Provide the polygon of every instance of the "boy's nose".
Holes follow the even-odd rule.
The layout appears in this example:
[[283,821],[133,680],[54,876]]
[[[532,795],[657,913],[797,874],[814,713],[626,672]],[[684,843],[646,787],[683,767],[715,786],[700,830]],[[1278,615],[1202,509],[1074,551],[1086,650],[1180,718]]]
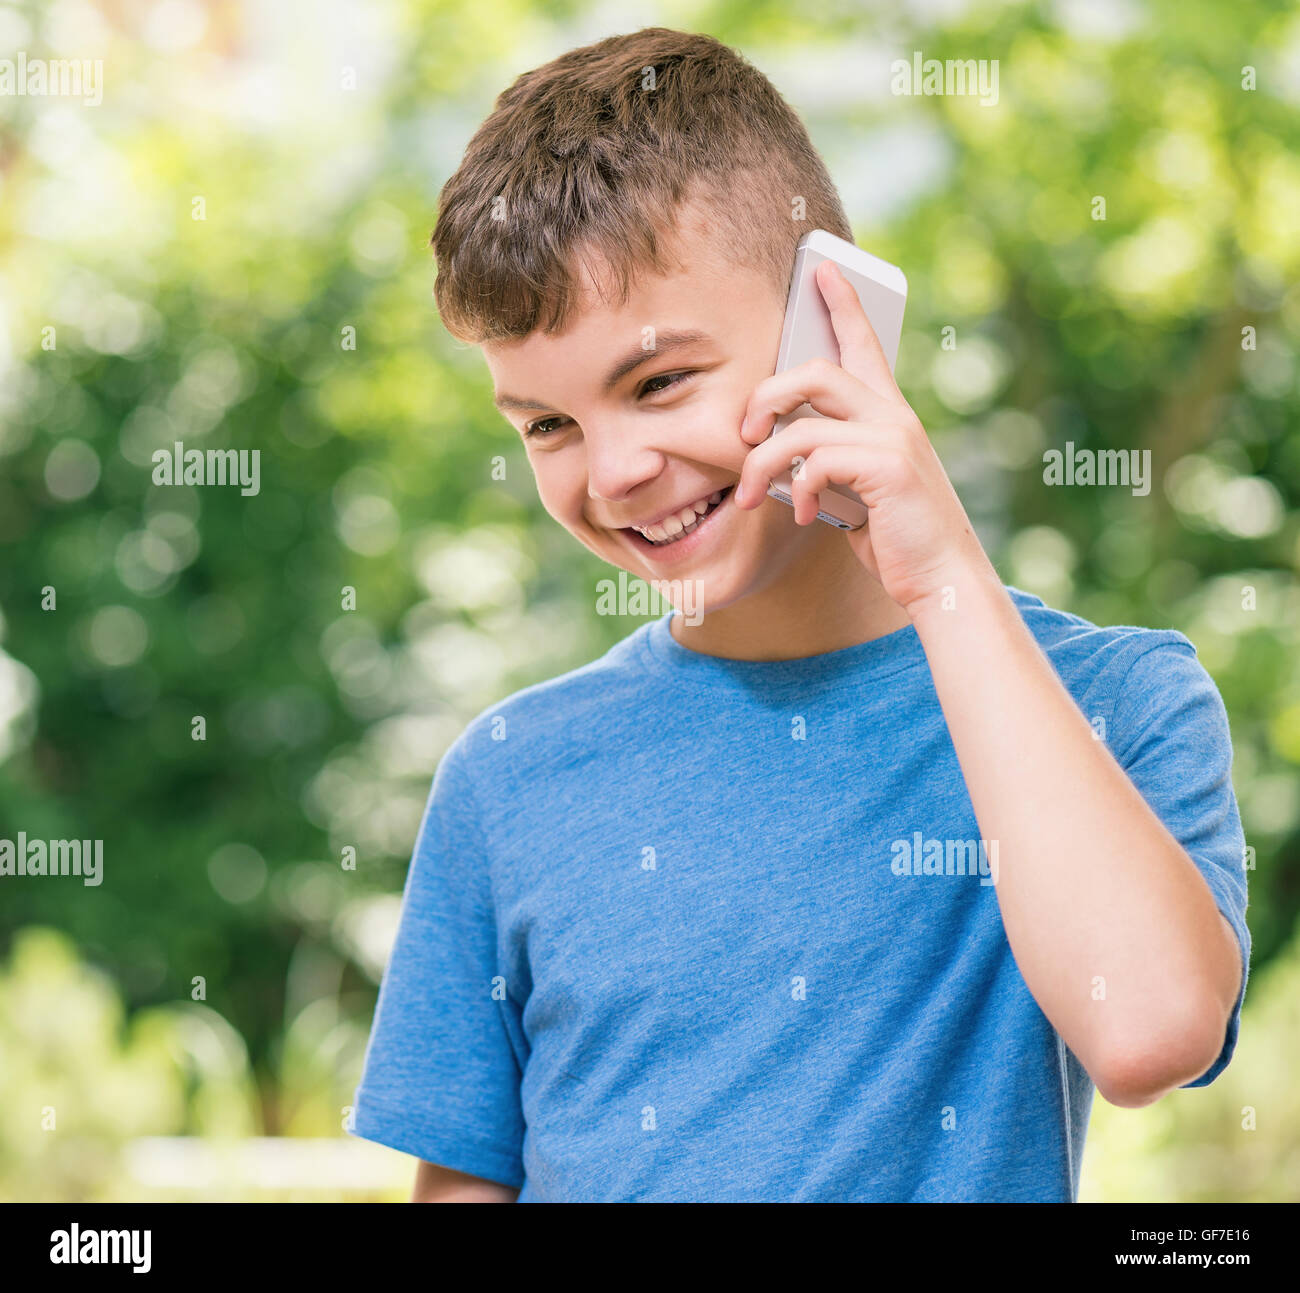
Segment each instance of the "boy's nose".
[[627,425],[616,429],[592,433],[584,428],[587,459],[588,493],[593,498],[612,503],[622,502],[640,485],[660,474],[664,465],[664,453],[649,443],[644,433],[638,435]]

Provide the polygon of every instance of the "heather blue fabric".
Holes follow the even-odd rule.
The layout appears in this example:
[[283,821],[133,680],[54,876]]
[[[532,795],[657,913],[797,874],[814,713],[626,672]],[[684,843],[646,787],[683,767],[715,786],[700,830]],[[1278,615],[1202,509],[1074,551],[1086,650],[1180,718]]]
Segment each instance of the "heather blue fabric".
[[[910,848],[926,859],[930,841],[978,841],[980,834],[914,628],[808,659],[761,663],[707,657],[675,643],[665,614],[583,668],[515,694],[475,717],[440,762],[419,835],[355,1103],[355,1133],[424,1159],[521,1188],[520,1200],[1074,1200],[1094,1086],[1030,995],[1006,940],[995,891],[955,844],[954,873],[897,875]],[[1195,862],[1241,945],[1243,983],[1219,1058],[1191,1087],[1212,1082],[1233,1054],[1249,957],[1242,831],[1231,783],[1228,719],[1215,686],[1179,632],[1099,627],[1010,588],[1023,617],[1097,732]]]

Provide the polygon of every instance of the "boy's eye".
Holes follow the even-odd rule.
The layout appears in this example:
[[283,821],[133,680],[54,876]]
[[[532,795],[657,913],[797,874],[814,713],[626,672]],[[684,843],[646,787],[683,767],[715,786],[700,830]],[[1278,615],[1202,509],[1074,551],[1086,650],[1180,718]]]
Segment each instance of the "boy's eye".
[[[648,378],[642,387],[640,394],[653,394],[668,389],[694,376],[694,372],[680,372],[682,373],[663,374]],[[652,387],[652,383],[661,381],[669,383],[666,386]]]
[[[693,370],[679,373],[663,374],[648,378],[641,388],[638,397],[650,394],[656,394],[680,384],[696,375]],[[537,419],[524,426],[524,434],[528,437],[543,437],[554,433],[569,419],[553,415],[545,418]],[[656,387],[653,383],[667,383]],[[553,427],[547,424],[558,424]]]
[[547,428],[547,423],[562,422],[568,420],[552,416],[534,421],[525,425],[524,430],[525,436],[542,436],[553,433],[556,428]]

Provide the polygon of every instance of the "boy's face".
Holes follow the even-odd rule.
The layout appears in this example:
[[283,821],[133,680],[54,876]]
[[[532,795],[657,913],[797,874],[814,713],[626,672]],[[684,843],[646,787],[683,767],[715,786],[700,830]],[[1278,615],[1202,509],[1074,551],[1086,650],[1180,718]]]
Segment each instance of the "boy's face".
[[[623,307],[601,303],[588,280],[584,303],[563,335],[532,334],[521,341],[485,343],[482,348],[494,382],[497,404],[523,437],[543,504],[549,513],[597,556],[646,580],[694,580],[703,611],[717,610],[763,588],[838,534],[827,525],[796,526],[791,509],[771,499],[748,511],[733,507],[730,495],[749,449],[738,430],[754,386],[774,372],[786,298],[755,271],[733,267],[715,252],[707,232],[684,217],[679,227],[688,230],[677,250],[684,268],[666,277],[641,276]],[[693,529],[680,516],[651,531],[658,543],[635,531],[683,508],[696,519]],[[721,491],[722,499],[703,513],[698,510]]]

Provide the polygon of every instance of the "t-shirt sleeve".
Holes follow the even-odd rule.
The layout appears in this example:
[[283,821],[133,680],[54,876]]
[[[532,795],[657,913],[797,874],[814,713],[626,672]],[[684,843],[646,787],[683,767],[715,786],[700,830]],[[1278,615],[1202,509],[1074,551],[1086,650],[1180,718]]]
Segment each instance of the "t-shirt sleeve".
[[487,852],[472,785],[463,765],[464,744],[455,742],[438,766],[407,875],[397,934],[383,979],[354,1106],[354,1134],[439,1165],[520,1188],[523,1183],[522,1149],[524,1126],[519,1090],[522,1071],[510,1036],[521,1037],[518,1006],[505,991],[498,960],[498,941]]
[[1248,975],[1251,940],[1246,922],[1247,886],[1243,829],[1231,780],[1232,751],[1227,713],[1215,684],[1196,657],[1193,645],[1182,636],[1153,645],[1132,660],[1114,708],[1115,756],[1154,811],[1186,851],[1208,885],[1218,907],[1235,933],[1241,958],[1241,984],[1218,1058],[1205,1073],[1183,1087],[1207,1086],[1227,1067],[1235,1048]]

